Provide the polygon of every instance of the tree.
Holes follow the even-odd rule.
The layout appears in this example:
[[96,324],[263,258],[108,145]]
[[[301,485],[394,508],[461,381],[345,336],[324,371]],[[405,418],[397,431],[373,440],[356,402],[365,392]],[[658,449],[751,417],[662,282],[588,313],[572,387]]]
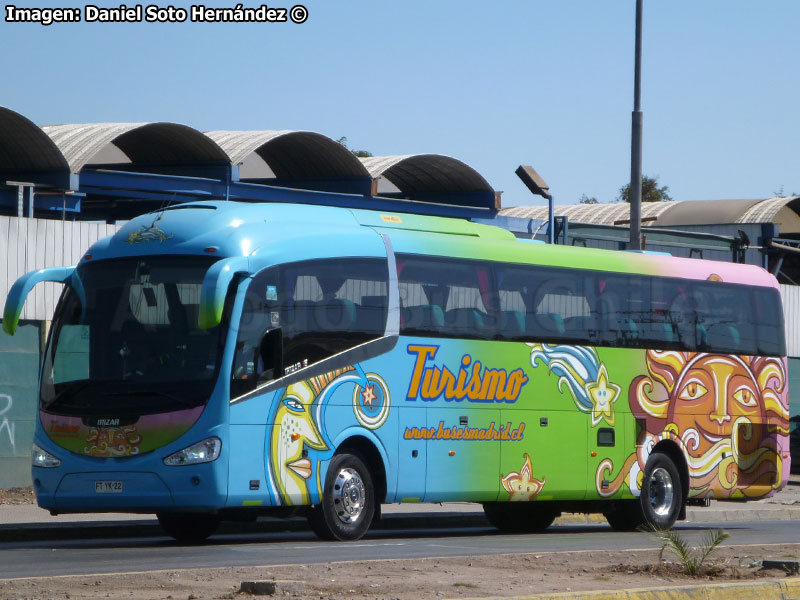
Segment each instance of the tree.
[[800,194],[793,192],[790,194],[786,194],[784,190],[784,186],[782,184],[778,190],[772,193],[774,197],[779,197],[783,198],[788,197],[792,197],[800,195]]
[[[671,201],[672,197],[668,193],[669,188],[665,185],[659,187],[658,182],[659,176],[651,177],[645,175],[642,178],[642,202],[654,202]],[[624,186],[620,188],[619,196],[617,197],[617,201],[630,202],[630,182]]]
[[589,197],[585,194],[582,194],[579,200],[580,205],[581,204],[598,204],[599,202],[596,197]]
[[364,150],[353,150],[348,147],[347,142],[347,137],[343,136],[335,141],[339,143],[349,150],[352,154],[359,158],[373,157],[374,156],[371,152]]

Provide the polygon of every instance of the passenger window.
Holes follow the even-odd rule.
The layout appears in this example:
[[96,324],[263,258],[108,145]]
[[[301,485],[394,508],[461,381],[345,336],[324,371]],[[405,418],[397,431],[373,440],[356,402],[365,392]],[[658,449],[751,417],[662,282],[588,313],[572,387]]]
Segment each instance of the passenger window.
[[777,290],[770,290],[754,293],[755,321],[757,353],[761,355],[782,356],[786,354],[783,310],[781,306],[781,299]]
[[288,374],[365,342],[382,336],[385,332],[388,307],[388,267],[385,259],[337,258],[294,263],[267,269],[254,277],[248,286],[238,332],[231,382],[231,397],[236,397],[254,389],[258,384]]
[[691,351],[780,356],[784,353],[782,314],[778,294],[773,290],[714,281],[692,280],[526,265],[495,265],[499,298],[499,339],[511,340],[560,342],[584,345],[682,350]]
[[386,260],[349,258],[310,261],[288,265],[281,268],[281,288],[286,298],[281,307],[281,324],[283,331],[284,372],[288,373],[380,336],[385,332],[388,307],[388,268]]
[[401,315],[401,333],[405,335],[490,339],[496,335],[496,305],[492,273],[490,266],[481,262],[408,255],[400,255],[398,259],[399,288]]
[[585,280],[579,277],[567,276],[565,271],[540,266],[504,265],[497,268],[497,274],[500,304],[500,338],[506,340],[537,341],[584,341],[595,336],[594,316],[592,312]]

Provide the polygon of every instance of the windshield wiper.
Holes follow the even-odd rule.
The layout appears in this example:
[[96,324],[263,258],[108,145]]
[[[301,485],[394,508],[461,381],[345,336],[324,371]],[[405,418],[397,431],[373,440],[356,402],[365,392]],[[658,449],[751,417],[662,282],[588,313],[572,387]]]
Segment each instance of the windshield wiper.
[[[66,385],[67,387],[56,394],[47,404],[46,409],[54,409],[60,406],[63,408],[62,404],[70,408],[88,408],[89,404],[84,400],[79,403],[75,402],[75,397],[82,391],[91,385],[99,382],[88,379],[59,385]],[[73,402],[64,402],[68,399]]]
[[178,404],[189,408],[193,408],[200,405],[200,403],[190,401],[184,398],[158,390],[131,390],[101,394],[105,397],[128,397],[132,396],[136,397],[147,396],[156,396],[165,398]]

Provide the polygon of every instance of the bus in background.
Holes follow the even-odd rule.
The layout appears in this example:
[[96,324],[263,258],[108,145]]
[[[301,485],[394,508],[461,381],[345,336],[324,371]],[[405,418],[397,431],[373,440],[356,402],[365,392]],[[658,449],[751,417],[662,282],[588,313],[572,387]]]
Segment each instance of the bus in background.
[[6,303],[3,327],[13,335],[27,294],[40,281],[64,282],[43,359],[32,471],[38,504],[52,512],[154,512],[166,531],[180,541],[200,541],[213,533],[221,519],[306,513],[313,531],[325,539],[358,540],[380,514],[381,503],[463,501],[481,503],[490,522],[503,530],[535,531],[547,528],[561,511],[602,512],[613,528],[671,527],[690,503],[716,499],[744,500],[769,496],[786,485],[790,467],[787,369],[781,301],[775,277],[755,266],[529,243],[504,230],[459,219],[324,206],[206,201],[178,205],[136,218],[90,248],[77,266],[31,272],[14,283]]

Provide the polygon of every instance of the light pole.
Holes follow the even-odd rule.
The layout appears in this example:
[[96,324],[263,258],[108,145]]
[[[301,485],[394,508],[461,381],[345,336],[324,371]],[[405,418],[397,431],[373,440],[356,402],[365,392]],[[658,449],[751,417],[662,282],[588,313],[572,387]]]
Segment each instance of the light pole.
[[642,23],[642,0],[636,0],[635,53],[634,98],[634,108],[632,116],[631,164],[630,198],[630,250],[642,250],[641,237],[641,202],[642,180],[642,141],[643,115],[641,109],[641,45]]
[[548,243],[553,244],[555,240],[554,233],[554,210],[553,197],[549,190],[549,186],[531,165],[520,165],[515,172],[517,175],[534,195],[538,195],[548,200]]

